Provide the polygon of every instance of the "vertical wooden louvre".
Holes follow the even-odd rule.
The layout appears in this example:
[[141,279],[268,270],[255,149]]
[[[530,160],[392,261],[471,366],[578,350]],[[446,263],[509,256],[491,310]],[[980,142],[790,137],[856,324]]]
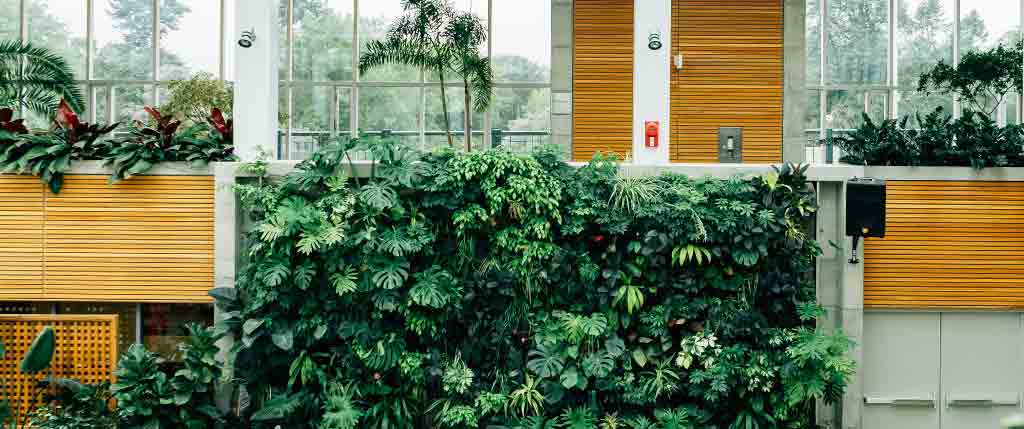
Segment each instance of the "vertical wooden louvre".
[[573,145],[572,158],[577,161],[588,161],[597,153],[615,153],[623,159],[631,155],[633,134],[634,0],[575,0],[574,7]]
[[705,163],[718,163],[718,132],[720,127],[743,127],[743,162],[748,163],[777,163],[782,157],[783,83],[783,0],[673,0],[673,54],[683,54],[685,62],[683,71],[672,70],[671,109],[672,126],[670,156],[672,162]]
[[865,267],[864,299],[866,308],[1002,309],[1024,309],[1024,182],[899,181],[887,183],[887,235],[885,239],[868,239],[865,243]]
[[[75,175],[66,177],[61,194],[50,194],[35,178],[0,177],[0,195],[6,200],[10,194],[39,196],[39,213],[20,221],[29,227],[25,233],[4,236],[1,240],[23,240],[26,246],[36,246],[38,254],[27,251],[18,256],[4,254],[0,258],[20,258],[28,276],[13,276],[10,269],[0,267],[0,285],[25,283],[21,289],[13,287],[0,289],[0,300],[88,301],[111,302],[210,302],[208,292],[213,286],[213,266],[214,182],[212,176],[140,176],[113,185],[108,184],[106,176]],[[23,185],[24,189],[7,184],[13,179],[31,180],[33,185]],[[0,225],[8,219],[9,207],[0,204]]]
[[[17,408],[23,413],[30,409],[29,404],[40,405],[32,399],[39,381],[48,377],[73,379],[86,384],[94,384],[111,380],[118,356],[118,319],[116,315],[0,315],[0,336],[3,340],[6,351],[4,358],[0,360],[0,377],[5,383],[4,388],[12,402],[12,406]],[[54,328],[56,344],[50,369],[34,375],[25,375],[18,371],[20,361],[40,331],[48,325]]]

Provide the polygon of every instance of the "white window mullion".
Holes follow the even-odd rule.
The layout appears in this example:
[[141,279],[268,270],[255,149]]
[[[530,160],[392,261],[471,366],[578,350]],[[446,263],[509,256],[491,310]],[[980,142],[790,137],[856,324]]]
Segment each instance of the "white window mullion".
[[[960,50],[961,26],[961,0],[954,0],[954,13],[953,56],[953,66],[954,68],[958,67],[961,56]],[[955,93],[953,95],[953,114],[955,118],[960,118],[962,114],[962,103],[959,95]]]
[[889,86],[887,90],[886,111],[888,119],[896,119],[897,105],[896,107],[897,94],[897,87],[899,84],[899,67],[898,63],[899,55],[897,39],[899,26],[898,13],[898,4],[896,0],[889,0],[889,61]]
[[[152,28],[153,32],[152,37],[152,44],[153,50],[152,54],[153,72],[153,81],[160,82],[160,37],[161,33],[160,28],[160,0],[153,0],[152,6],[154,7],[153,13]],[[159,92],[160,88],[158,84],[153,86],[152,100],[151,101],[153,107],[159,105]]]
[[353,66],[354,74],[350,94],[350,133],[352,138],[359,137],[359,93],[360,89],[359,82],[361,78],[358,67],[360,59],[359,15],[359,0],[353,0],[353,15],[354,19],[353,28],[353,42],[352,46],[353,58]]

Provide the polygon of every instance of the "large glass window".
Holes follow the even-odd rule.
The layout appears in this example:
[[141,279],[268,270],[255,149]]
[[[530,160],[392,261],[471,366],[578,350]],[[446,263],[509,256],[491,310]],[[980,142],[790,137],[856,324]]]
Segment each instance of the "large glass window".
[[[424,75],[418,68],[400,65],[378,67],[360,76],[358,72],[359,59],[369,43],[386,37],[390,25],[404,13],[403,0],[280,0],[282,29],[282,101],[286,114],[279,137],[280,152],[291,158],[303,157],[318,144],[317,136],[363,133],[372,136],[388,135],[425,149],[448,145],[438,75]],[[452,4],[460,11],[473,13],[487,24],[489,42],[481,46],[481,54],[490,57],[495,74],[494,98],[487,112],[473,112],[472,145],[477,148],[495,145],[517,150],[550,142],[551,0],[453,0]],[[455,146],[464,147],[465,101],[461,84],[455,75],[448,74],[445,81],[447,112]]]
[[[807,128],[809,133],[816,131],[817,117],[824,118],[823,129],[817,131],[822,135],[830,128],[836,130],[859,126],[863,112],[877,120],[909,116],[911,125],[916,127],[918,114],[925,115],[940,107],[950,116],[973,106],[955,104],[952,96],[917,93],[919,77],[940,61],[955,65],[963,54],[972,50],[991,48],[1001,43],[1008,44],[1021,40],[1021,0],[807,0],[806,36],[807,40],[807,83],[812,95],[809,105]],[[1004,100],[987,100],[988,109],[1001,124],[1020,122],[1020,96],[1012,93]],[[814,99],[813,93],[824,94],[824,103]],[[824,53],[820,45],[823,39],[825,44]]]
[[[228,61],[235,42],[223,37],[223,27],[232,25],[236,0],[0,0],[0,38],[25,40],[50,49],[64,57],[71,65],[87,99],[86,114],[90,121],[126,121],[138,117],[143,106],[152,106],[167,98],[160,90],[168,81],[189,78],[199,73],[205,73],[220,79],[230,79],[231,65]],[[26,115],[33,126],[47,126],[48,119]],[[156,8],[159,8],[159,22],[154,22]]]

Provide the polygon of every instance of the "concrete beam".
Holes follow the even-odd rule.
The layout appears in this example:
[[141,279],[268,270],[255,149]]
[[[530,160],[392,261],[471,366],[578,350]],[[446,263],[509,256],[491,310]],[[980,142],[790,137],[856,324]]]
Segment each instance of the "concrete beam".
[[[670,131],[671,55],[673,51],[672,44],[672,0],[634,0],[635,12],[634,51],[633,138],[632,160],[638,164],[665,164],[669,162]],[[658,122],[660,126],[660,134],[657,147],[653,148],[646,147],[645,126],[646,121]],[[659,37],[662,45],[660,49],[654,50],[649,47],[650,37]]]

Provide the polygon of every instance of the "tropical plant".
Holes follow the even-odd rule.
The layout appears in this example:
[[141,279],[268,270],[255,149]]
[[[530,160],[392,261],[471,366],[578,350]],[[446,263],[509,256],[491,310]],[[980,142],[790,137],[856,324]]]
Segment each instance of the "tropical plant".
[[47,383],[44,389],[48,392],[44,396],[45,405],[34,412],[31,421],[32,427],[42,429],[117,429],[117,416],[111,409],[112,397],[109,388],[110,383],[106,382],[95,385],[82,384],[72,380],[56,380]]
[[108,150],[104,145],[98,144],[98,140],[115,129],[119,124],[104,126],[82,122],[69,104],[61,100],[58,110],[54,128],[51,132],[39,134],[22,134],[12,140],[0,139],[0,172],[36,175],[54,193],[58,193],[63,185],[63,178],[66,171],[70,169],[73,161],[85,159],[100,159]]
[[1020,94],[1024,88],[1024,54],[1024,42],[1018,42],[1009,47],[1002,43],[991,49],[981,51],[971,50],[962,55],[958,64],[950,65],[941,60],[932,69],[921,75],[918,90],[927,93],[936,93],[945,95],[956,94],[974,111],[981,112],[988,116],[994,116],[1000,104],[1006,100],[1007,94],[1013,92]]
[[182,122],[170,116],[165,116],[155,109],[147,106],[143,109],[151,116],[151,125],[136,120],[129,130],[128,135],[111,148],[104,164],[112,167],[111,181],[122,180],[148,171],[154,166],[162,162],[173,160],[176,154],[175,145],[179,143],[176,134]]
[[924,116],[918,115],[919,128],[913,129],[907,126],[909,118],[905,117],[901,120],[887,120],[878,125],[865,114],[863,124],[848,135],[832,139],[844,152],[843,162],[854,164],[897,166],[970,166],[977,169],[988,167],[1024,166],[1024,129],[1019,125],[1000,126],[990,117],[984,113],[965,110],[962,117],[954,119],[940,108]]
[[390,64],[399,64],[417,67],[429,75],[438,78],[444,125],[449,146],[454,148],[448,105],[446,79],[449,64],[453,61],[452,53],[442,39],[444,26],[454,12],[449,0],[410,0],[403,3],[405,13],[392,24],[385,39],[369,41],[360,56],[359,72],[366,75],[370,70]]
[[454,73],[462,79],[464,95],[464,137],[467,152],[472,150],[473,112],[486,112],[490,105],[493,94],[493,72],[489,57],[480,55],[480,47],[486,40],[488,32],[487,27],[480,18],[469,12],[454,14],[444,29],[443,36],[447,50],[453,55],[452,61],[448,64]]
[[360,57],[359,69],[362,74],[388,64],[402,64],[416,67],[439,80],[443,118],[449,146],[454,147],[448,105],[446,77],[450,75],[458,76],[462,81],[464,93],[464,138],[467,152],[472,150],[473,112],[485,112],[490,105],[493,91],[493,73],[489,58],[480,55],[480,47],[487,39],[487,26],[472,13],[456,11],[449,0],[409,0],[404,2],[405,13],[392,24],[385,39],[369,42]]
[[121,356],[114,374],[117,380],[110,388],[114,398],[118,404],[117,412],[121,424],[130,428],[176,428],[176,413],[168,406],[175,403],[175,396],[168,375],[159,369],[157,354],[148,352],[141,344],[134,344]]
[[[6,379],[0,377],[0,391],[3,395],[0,399],[0,427],[14,429],[26,427],[31,415],[30,411],[45,391],[36,387],[29,390],[29,399],[27,403],[16,403],[11,397],[12,393]],[[47,326],[40,331],[27,350],[19,365],[19,373],[25,375],[34,375],[49,368],[52,361],[56,342],[54,331],[52,327]],[[0,360],[4,359],[6,352],[4,345],[0,341]],[[25,405],[28,409],[22,409]]]
[[67,103],[68,108],[76,112],[84,111],[83,93],[77,83],[71,68],[65,59],[49,50],[29,43],[15,40],[0,41],[0,107],[13,107],[20,106],[45,117],[51,117],[62,101]]

